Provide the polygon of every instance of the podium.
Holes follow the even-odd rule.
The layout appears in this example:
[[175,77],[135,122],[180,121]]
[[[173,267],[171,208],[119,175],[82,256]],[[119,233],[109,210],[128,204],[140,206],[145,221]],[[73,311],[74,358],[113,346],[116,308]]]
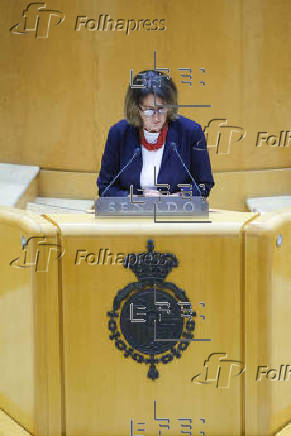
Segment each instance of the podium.
[[0,271],[3,282],[0,300],[1,358],[0,406],[34,436],[100,436],[153,435],[204,434],[210,436],[271,436],[291,420],[291,396],[289,375],[290,353],[290,259],[291,208],[265,214],[216,210],[209,210],[209,222],[154,222],[153,217],[107,217],[88,215],[39,215],[14,209],[0,208],[0,227],[2,246],[0,257]]

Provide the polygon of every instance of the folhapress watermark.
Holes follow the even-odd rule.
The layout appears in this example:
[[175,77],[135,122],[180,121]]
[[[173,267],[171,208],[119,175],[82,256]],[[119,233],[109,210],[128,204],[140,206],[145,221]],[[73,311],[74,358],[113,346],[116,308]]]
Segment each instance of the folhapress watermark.
[[[107,13],[102,13],[95,17],[91,17],[84,15],[78,15],[71,25],[71,29],[78,32],[84,31],[113,32],[123,32],[126,36],[133,32],[142,31],[147,33],[155,31],[164,31],[167,27],[165,18],[123,18],[112,17]],[[48,8],[46,2],[30,2],[22,12],[22,17],[20,22],[11,26],[9,31],[16,35],[24,35],[29,33],[33,33],[36,39],[48,38],[51,27],[60,25],[65,19],[65,13],[59,10]]]
[[89,251],[86,249],[77,249],[76,251],[74,263],[76,265],[86,264],[91,265],[123,265],[127,254],[119,252],[117,253],[112,253],[109,248],[101,248],[96,252]]
[[137,264],[139,265],[143,264],[146,265],[150,263],[157,265],[165,265],[167,262],[167,256],[158,252],[153,254],[149,253],[134,254],[136,253],[127,254],[120,252],[117,253],[111,252],[109,248],[100,248],[95,252],[89,251],[86,249],[77,249],[76,251],[74,264],[77,265],[87,264],[90,265],[121,265],[127,268]]
[[208,357],[208,359],[204,361],[204,368],[202,372],[197,374],[192,377],[191,381],[197,384],[214,384],[218,388],[229,388],[232,379],[239,376],[245,372],[245,367],[244,363],[238,360],[234,360],[228,359],[227,353],[211,353]]
[[269,366],[265,365],[261,365],[257,367],[256,380],[256,381],[261,382],[262,380],[283,382],[287,382],[290,380],[291,374],[291,365],[289,364],[282,364],[277,368],[270,368]]
[[[241,142],[246,138],[247,134],[246,129],[238,126],[230,125],[227,119],[222,118],[220,119],[211,119],[205,127],[204,132],[208,149],[215,149],[216,154],[221,155],[230,155],[234,145]],[[278,133],[270,133],[267,131],[258,131],[255,142],[255,146],[262,149],[266,147],[286,149],[291,145],[291,131],[287,130],[282,130]]]
[[244,128],[237,126],[229,125],[227,119],[211,119],[205,128],[204,131],[207,144],[207,148],[215,148],[217,154],[224,155],[230,154],[232,145],[244,139],[246,135],[246,131]]
[[22,251],[21,255],[11,260],[9,264],[15,268],[32,268],[36,272],[47,272],[50,264],[52,260],[58,259],[64,255],[65,251],[60,244],[52,243],[48,242],[45,236],[34,236],[27,239],[27,241],[25,237],[22,237]]
[[291,131],[287,130],[283,130],[278,134],[270,134],[266,131],[262,131],[258,132],[257,137],[256,146],[258,147],[262,147],[263,145],[267,145],[271,147],[289,147],[290,144],[291,146]]
[[[202,371],[192,377],[190,381],[196,384],[213,385],[217,388],[230,388],[232,382],[236,378],[247,372],[247,369],[245,363],[239,360],[235,360],[229,359],[227,353],[211,353],[204,362]],[[250,372],[247,374],[256,382],[287,382],[291,380],[291,364],[284,363],[275,368],[269,365],[257,365],[256,373]]]
[[132,32],[141,31],[145,31],[149,32],[154,31],[161,31],[166,30],[165,19],[161,19],[153,18],[155,19],[133,18],[128,19],[120,18],[114,18],[107,14],[102,14],[95,18],[91,18],[87,16],[77,16],[75,26],[75,31],[100,31],[123,32],[127,35]]
[[51,25],[58,26],[65,20],[65,16],[62,11],[47,8],[45,2],[37,2],[33,3],[29,3],[25,9],[23,10],[21,22],[14,25],[9,30],[14,34],[18,35],[22,35],[33,32],[34,36],[38,39],[43,38],[48,38],[50,27]]
[[[93,251],[85,248],[77,249],[74,256],[72,256],[72,263],[77,266],[86,265],[92,266],[97,265],[118,265],[126,268],[130,268],[134,265],[139,265],[153,263],[158,266],[165,265],[168,260],[166,255],[157,253],[151,254],[128,254],[121,252],[114,252],[105,247]],[[9,263],[12,268],[32,268],[36,272],[47,272],[51,263],[63,257],[65,253],[65,249],[59,244],[52,243],[48,242],[45,236],[35,236],[27,239],[23,236],[22,241],[22,251],[20,255],[12,259]]]

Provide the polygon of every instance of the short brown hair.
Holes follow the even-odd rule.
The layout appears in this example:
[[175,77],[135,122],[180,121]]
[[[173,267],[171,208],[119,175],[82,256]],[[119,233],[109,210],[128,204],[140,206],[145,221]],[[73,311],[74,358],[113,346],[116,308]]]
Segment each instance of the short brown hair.
[[170,105],[167,114],[167,121],[178,119],[177,94],[177,87],[172,79],[161,71],[151,70],[145,70],[138,73],[133,80],[133,85],[137,85],[146,84],[143,87],[133,88],[130,84],[125,97],[124,108],[124,114],[129,123],[137,127],[142,127],[142,120],[139,114],[139,106],[142,102],[143,98],[151,94],[160,97],[166,105]]

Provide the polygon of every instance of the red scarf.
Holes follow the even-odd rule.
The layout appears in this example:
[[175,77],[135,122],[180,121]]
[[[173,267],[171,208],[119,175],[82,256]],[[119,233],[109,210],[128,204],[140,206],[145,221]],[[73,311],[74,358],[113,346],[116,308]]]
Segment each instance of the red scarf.
[[147,150],[152,151],[156,151],[161,148],[165,142],[167,134],[168,128],[167,124],[164,124],[164,125],[160,132],[156,143],[154,144],[152,144],[148,143],[144,136],[143,128],[140,129],[140,140],[142,144]]

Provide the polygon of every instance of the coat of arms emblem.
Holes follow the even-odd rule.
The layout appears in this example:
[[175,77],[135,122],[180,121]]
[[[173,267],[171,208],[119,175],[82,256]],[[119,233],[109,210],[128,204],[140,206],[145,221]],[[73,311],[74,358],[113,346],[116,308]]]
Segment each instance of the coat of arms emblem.
[[168,364],[175,358],[180,359],[194,337],[195,322],[192,318],[197,315],[192,310],[191,303],[187,297],[185,291],[177,287],[174,283],[164,281],[173,268],[178,266],[178,261],[175,255],[168,253],[162,253],[154,251],[154,240],[147,240],[147,252],[141,253],[131,253],[126,256],[124,263],[124,267],[133,271],[139,281],[130,283],[125,287],[117,292],[113,302],[113,309],[106,313],[109,318],[108,325],[110,333],[109,337],[114,343],[117,349],[121,351],[125,358],[131,358],[140,364],[145,364],[149,366],[147,377],[154,380],[159,377],[157,364]]

